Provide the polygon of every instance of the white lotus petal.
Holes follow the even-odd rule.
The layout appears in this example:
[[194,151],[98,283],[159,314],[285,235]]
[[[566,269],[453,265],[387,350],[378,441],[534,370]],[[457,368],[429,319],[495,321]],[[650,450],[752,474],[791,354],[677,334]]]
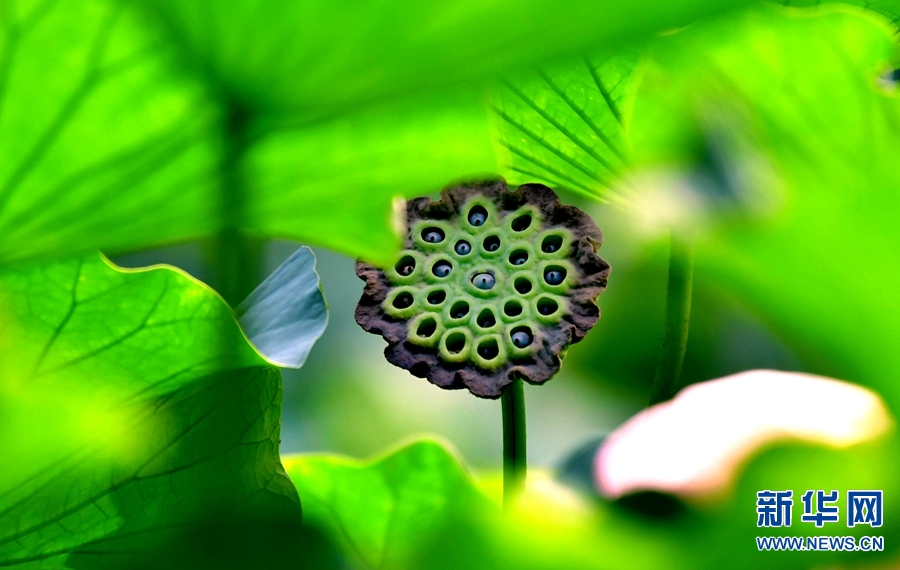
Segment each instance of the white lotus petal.
[[878,395],[860,386],[819,376],[764,370],[756,370],[694,385],[683,390],[671,401],[654,406],[632,418],[610,435],[595,457],[594,474],[599,491],[611,498],[641,490],[653,490],[688,496],[715,495],[728,487],[743,462],[763,447],[777,441],[796,440],[838,447],[846,447],[878,436],[891,429],[893,423],[886,408]]

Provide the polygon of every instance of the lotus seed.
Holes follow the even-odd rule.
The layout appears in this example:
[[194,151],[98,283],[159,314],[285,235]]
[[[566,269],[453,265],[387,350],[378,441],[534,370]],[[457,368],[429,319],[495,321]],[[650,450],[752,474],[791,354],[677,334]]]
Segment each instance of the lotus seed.
[[484,310],[479,316],[477,320],[478,326],[482,328],[488,328],[492,327],[496,324],[496,320],[492,312],[488,310]]
[[427,297],[428,304],[436,305],[440,304],[445,300],[446,296],[446,292],[441,290],[431,292]]
[[432,270],[433,274],[438,277],[442,278],[446,277],[450,274],[452,270],[452,266],[446,261],[442,261],[435,264]]
[[532,220],[530,215],[524,215],[517,218],[512,222],[511,226],[514,231],[518,232],[522,232],[530,226]]
[[543,299],[538,305],[538,310],[541,314],[546,316],[550,315],[556,311],[558,307],[555,301],[548,299]]
[[484,247],[486,251],[491,252],[497,251],[500,247],[500,239],[496,236],[490,236],[484,240]]
[[481,273],[474,276],[472,280],[473,284],[479,289],[484,290],[489,290],[493,288],[495,284],[496,280],[494,276],[488,273]]
[[469,308],[468,304],[462,301],[454,304],[451,309],[451,318],[456,319],[460,319],[464,317],[468,314]]
[[394,299],[393,304],[394,308],[403,309],[410,307],[413,303],[413,298],[411,294],[407,292],[402,292]]
[[559,250],[562,244],[562,238],[559,236],[552,235],[547,237],[543,240],[541,248],[543,252],[548,253],[553,253]]
[[519,348],[524,348],[528,346],[533,342],[533,338],[531,334],[525,329],[518,329],[512,333],[511,338],[514,345]]
[[521,250],[517,250],[510,255],[510,262],[514,265],[521,265],[527,262],[528,256],[527,252]]
[[412,274],[415,268],[416,263],[414,257],[407,255],[400,259],[395,266],[397,273],[402,276],[408,276]]
[[423,231],[423,238],[426,242],[431,243],[438,243],[444,240],[444,232],[437,228],[429,228]]
[[468,216],[468,220],[471,225],[476,227],[484,225],[487,219],[487,212],[484,208],[480,206],[475,206],[470,212]]
[[490,360],[498,356],[499,352],[497,345],[493,342],[490,342],[483,344],[478,347],[478,354],[486,360]]
[[470,253],[472,248],[470,244],[467,241],[461,240],[456,243],[455,248],[456,253],[460,255],[466,255]]
[[561,270],[557,269],[548,269],[544,275],[545,281],[550,285],[557,285],[561,284],[564,280],[565,276],[565,272]]

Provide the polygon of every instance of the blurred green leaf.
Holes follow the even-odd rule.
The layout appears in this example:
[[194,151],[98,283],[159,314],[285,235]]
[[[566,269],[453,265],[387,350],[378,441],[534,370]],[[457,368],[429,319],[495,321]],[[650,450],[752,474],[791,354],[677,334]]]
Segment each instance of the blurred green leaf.
[[378,460],[367,464],[336,456],[285,457],[285,466],[298,487],[304,502],[304,517],[306,522],[325,529],[339,539],[346,551],[355,555],[357,563],[366,568],[409,568],[416,548],[428,543],[456,519],[496,508],[476,489],[472,480],[441,444],[431,441],[420,441]]
[[280,521],[283,534],[297,534],[300,513],[297,495],[278,458],[281,386],[278,371],[264,361],[245,340],[229,308],[211,290],[174,269],[118,270],[96,255],[87,258],[0,270],[0,354],[0,475],[0,565],[28,568],[152,568],[164,559],[167,567],[191,567],[186,558],[213,546],[208,540],[173,548],[173,539],[214,527],[237,536],[208,554],[231,552],[241,560],[241,535],[257,546],[253,529]]
[[900,405],[900,358],[894,346],[900,331],[900,306],[893,292],[900,275],[900,263],[890,253],[900,240],[897,204],[900,181],[895,160],[900,154],[900,110],[891,84],[879,80],[895,49],[889,29],[884,21],[856,10],[831,8],[812,11],[789,11],[772,9],[754,12],[669,38],[658,46],[635,105],[633,140],[636,154],[646,168],[677,177],[713,172],[713,184],[694,185],[700,206],[719,218],[703,232],[697,246],[696,267],[700,275],[725,286],[761,315],[805,361],[812,371],[877,387],[895,409]]
[[338,456],[318,455],[285,457],[284,463],[304,502],[304,522],[320,529],[342,546],[346,555],[360,568],[472,568],[547,569],[622,568],[676,568],[679,563],[665,552],[663,543],[643,545],[640,525],[611,513],[594,514],[588,505],[534,472],[547,485],[546,493],[527,493],[512,514],[505,514],[479,490],[452,453],[437,441],[420,440],[372,461],[363,462]]
[[596,46],[617,46],[643,39],[655,32],[684,25],[697,18],[748,3],[717,0],[690,0],[674,4],[658,0],[624,3],[607,0],[602,2],[533,0],[477,2],[459,0],[434,6],[409,0],[397,2],[337,2],[311,1],[299,3],[245,0],[224,3],[205,0],[141,0],[157,12],[197,66],[220,84],[224,92],[251,106],[298,110],[307,115],[320,115],[355,107],[359,103],[490,78],[503,71],[565,56],[576,56]]
[[614,180],[620,176],[630,149],[624,133],[633,95],[638,54],[631,51],[621,51],[587,58],[575,63],[535,72],[504,82],[495,99],[494,109],[505,176],[513,183],[540,182],[591,197],[606,197]]

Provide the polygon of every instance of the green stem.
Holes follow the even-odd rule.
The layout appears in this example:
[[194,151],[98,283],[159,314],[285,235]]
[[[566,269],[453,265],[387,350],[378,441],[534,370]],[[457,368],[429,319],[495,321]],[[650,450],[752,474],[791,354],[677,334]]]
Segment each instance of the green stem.
[[503,431],[503,455],[504,507],[508,509],[524,487],[527,467],[526,452],[526,423],[523,380],[516,379],[505,388],[501,396]]
[[236,306],[248,295],[259,282],[263,268],[262,251],[262,241],[245,235],[242,231],[247,204],[246,187],[242,169],[249,139],[250,114],[238,105],[232,104],[227,111],[223,127],[223,153],[219,169],[220,179],[219,212],[222,226],[211,242],[210,260],[213,286],[231,306]]
[[682,236],[672,232],[671,238],[664,332],[662,352],[653,385],[650,405],[671,399],[677,392],[680,387],[680,379],[688,337],[691,306],[693,262],[693,245],[691,236]]

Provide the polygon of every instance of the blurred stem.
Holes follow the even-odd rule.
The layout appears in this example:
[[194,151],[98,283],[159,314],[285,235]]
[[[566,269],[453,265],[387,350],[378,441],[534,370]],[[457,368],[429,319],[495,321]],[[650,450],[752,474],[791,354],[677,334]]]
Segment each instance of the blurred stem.
[[240,303],[259,282],[262,271],[262,240],[245,235],[242,230],[247,202],[247,190],[242,168],[249,140],[250,113],[238,104],[230,104],[226,113],[223,127],[223,152],[220,167],[220,208],[221,228],[213,238],[209,253],[212,272],[212,285],[232,307]]
[[501,397],[503,432],[503,485],[504,507],[508,509],[524,487],[527,467],[526,452],[526,423],[523,380],[516,379],[503,390]]
[[662,354],[658,365],[651,395],[650,405],[671,399],[677,392],[680,387],[680,379],[688,337],[691,307],[693,262],[693,239],[691,235],[683,235],[672,231],[670,238],[670,252]]

